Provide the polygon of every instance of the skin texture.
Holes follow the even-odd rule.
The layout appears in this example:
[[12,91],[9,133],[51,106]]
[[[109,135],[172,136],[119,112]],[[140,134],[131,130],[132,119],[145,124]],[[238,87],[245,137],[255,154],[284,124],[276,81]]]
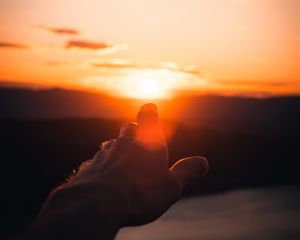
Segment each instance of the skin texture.
[[117,139],[110,140],[102,144],[101,149],[95,154],[94,158],[83,163],[78,172],[65,183],[54,190],[50,194],[34,223],[19,239],[113,239],[120,228],[127,226],[134,226],[148,223],[158,218],[173,204],[178,200],[185,186],[191,182],[196,180],[208,172],[208,164],[205,158],[196,156],[178,160],[169,170],[168,165],[169,160],[167,146],[161,133],[156,106],[152,104],[147,104],[142,106],[137,116],[137,123],[130,123],[123,126]]

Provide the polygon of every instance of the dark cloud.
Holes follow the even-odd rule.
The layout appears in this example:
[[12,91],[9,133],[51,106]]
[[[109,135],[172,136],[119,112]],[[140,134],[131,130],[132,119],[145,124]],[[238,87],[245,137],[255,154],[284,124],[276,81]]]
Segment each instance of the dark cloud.
[[39,26],[35,26],[38,28],[55,34],[60,35],[79,35],[80,33],[81,32],[73,28],[58,28],[46,26],[41,25],[37,25]]
[[108,44],[104,42],[97,42],[82,40],[70,40],[66,43],[65,48],[78,48],[85,49],[96,50],[100,50],[109,49],[113,47],[113,46]]
[[127,44],[112,44],[102,41],[98,42],[96,41],[84,40],[72,39],[68,41],[67,41],[64,47],[66,48],[64,49],[70,49],[75,48],[83,50],[92,50],[99,53],[104,54],[110,54],[114,52],[123,50],[127,50],[128,48]]
[[29,46],[24,44],[15,43],[7,42],[0,42],[0,48],[10,48],[21,49],[25,49],[29,48]]

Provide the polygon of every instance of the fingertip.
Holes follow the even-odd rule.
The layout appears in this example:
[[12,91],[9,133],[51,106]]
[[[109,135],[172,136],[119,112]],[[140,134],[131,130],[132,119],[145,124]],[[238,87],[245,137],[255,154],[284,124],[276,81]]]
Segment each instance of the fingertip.
[[137,115],[137,120],[138,124],[156,125],[158,124],[158,120],[157,107],[154,103],[149,103],[142,105]]
[[181,159],[174,164],[171,168],[171,170],[180,171],[184,170],[188,171],[196,176],[203,176],[207,174],[209,167],[209,165],[207,159],[203,157],[199,156],[191,156],[193,157],[188,157]]
[[153,103],[147,103],[143,105],[142,105],[140,109],[140,111],[152,111],[156,112],[157,110],[157,106]]
[[109,149],[115,144],[116,140],[114,139],[109,139],[111,140],[104,141],[104,142],[100,144],[100,149],[103,150],[107,150]]
[[204,157],[198,156],[195,156],[187,158],[189,161],[189,165],[190,163],[195,170],[195,172],[198,172],[198,175],[196,176],[205,176],[208,172],[209,168],[209,164],[206,158]]
[[119,138],[124,137],[132,137],[134,138],[136,136],[137,132],[137,123],[133,122],[132,122],[125,124],[121,127],[119,135]]
[[183,189],[186,185],[187,185],[196,180],[206,175],[209,169],[209,165],[207,159],[203,157],[199,156],[192,156],[194,157],[189,157],[182,159],[178,161],[172,166],[170,170],[173,172],[179,181]]

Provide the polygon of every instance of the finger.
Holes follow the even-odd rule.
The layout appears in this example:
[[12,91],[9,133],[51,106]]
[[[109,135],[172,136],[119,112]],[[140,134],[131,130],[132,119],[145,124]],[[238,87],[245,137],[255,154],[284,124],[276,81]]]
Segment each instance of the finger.
[[92,160],[87,160],[83,162],[82,162],[80,166],[79,167],[79,171],[80,171],[89,166],[90,164],[91,166]]
[[114,145],[116,141],[115,139],[110,139],[110,140],[103,142],[100,147],[102,150],[107,150],[113,146],[111,145]]
[[163,139],[161,132],[157,110],[157,109],[156,105],[152,103],[148,103],[148,104],[143,105],[140,109],[137,116],[138,128],[137,137],[140,142],[147,144],[154,144],[154,145],[162,141]]
[[183,190],[185,186],[203,176],[208,172],[209,167],[208,162],[205,158],[197,156],[193,156],[195,157],[189,157],[182,159],[178,161],[172,166],[170,170],[171,170],[177,179],[181,188],[181,190]]
[[120,130],[119,137],[119,138],[126,137],[135,138],[135,137],[137,134],[137,124],[133,122],[129,123],[128,123],[122,126]]
[[77,175],[82,174],[82,173],[87,171],[91,165],[92,165],[93,161],[92,159],[88,160],[87,160],[82,163],[81,164],[78,169]]
[[111,140],[106,141],[101,144],[100,145],[100,150],[98,150],[98,152],[94,155],[93,160],[96,161],[100,161],[100,159],[102,159],[105,153],[109,150],[116,144],[116,140],[115,139],[111,139]]
[[137,116],[138,124],[145,124],[153,126],[157,126],[159,121],[157,111],[157,106],[153,103],[148,103],[143,105],[142,105]]

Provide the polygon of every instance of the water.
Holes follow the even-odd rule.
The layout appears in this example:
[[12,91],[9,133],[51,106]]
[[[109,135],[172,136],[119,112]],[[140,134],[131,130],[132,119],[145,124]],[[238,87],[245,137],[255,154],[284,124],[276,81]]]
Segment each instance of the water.
[[240,190],[221,194],[202,197],[195,197],[182,200],[177,203],[165,214],[161,218],[154,222],[145,226],[125,228],[120,231],[116,239],[119,240],[210,240],[248,240],[252,239],[259,240],[296,240],[300,239],[300,186],[281,186],[276,187],[260,189]]

